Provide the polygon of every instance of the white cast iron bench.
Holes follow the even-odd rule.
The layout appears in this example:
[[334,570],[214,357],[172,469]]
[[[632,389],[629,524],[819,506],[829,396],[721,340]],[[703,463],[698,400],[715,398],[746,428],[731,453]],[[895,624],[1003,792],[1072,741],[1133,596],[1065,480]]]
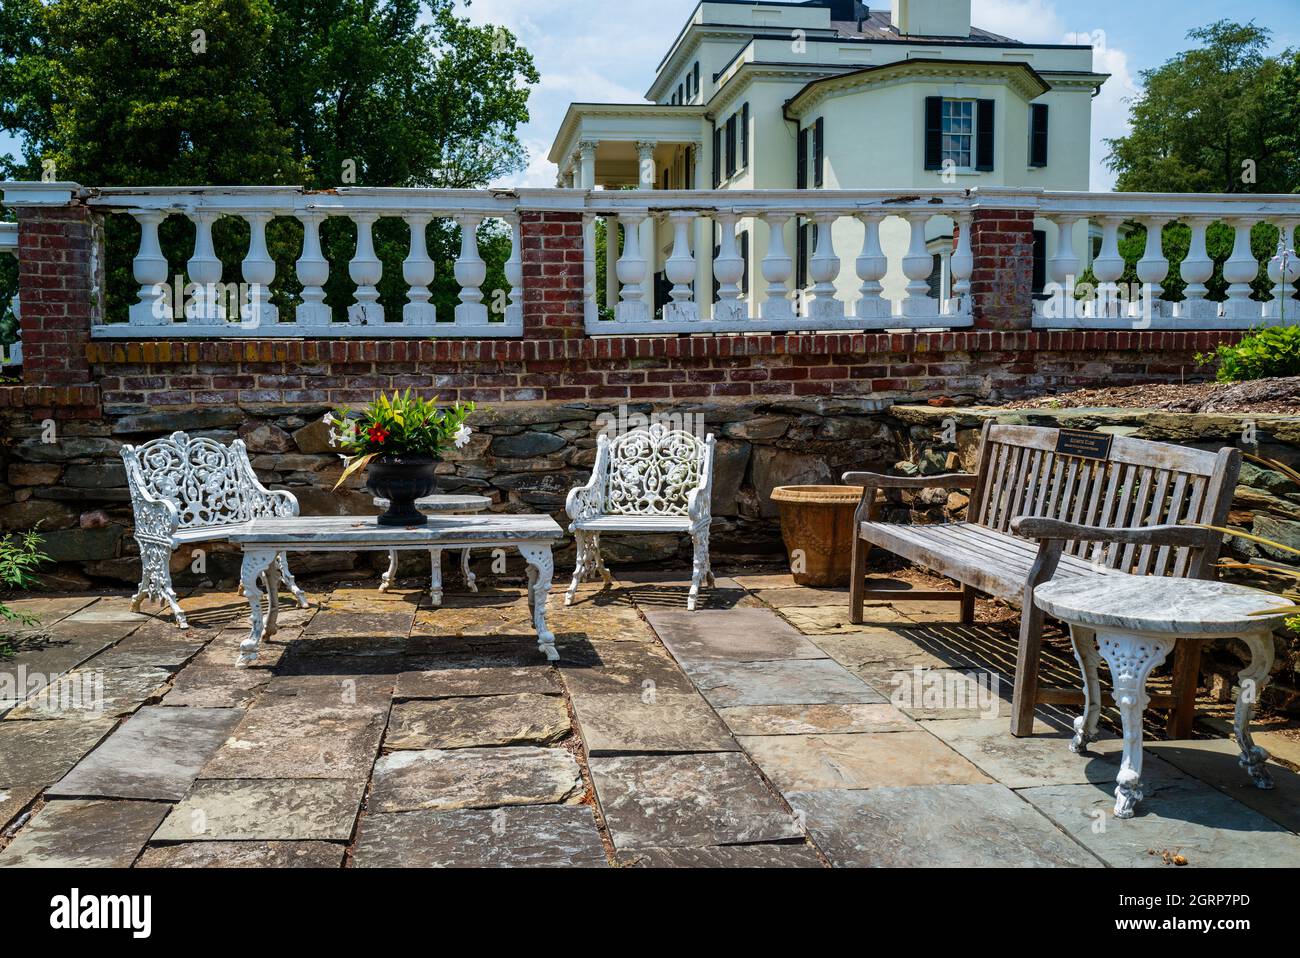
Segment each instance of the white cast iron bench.
[[[243,440],[236,440],[228,447],[213,440],[178,432],[137,446],[127,445],[121,449],[134,511],[134,535],[140,551],[142,570],[141,586],[132,601],[132,611],[138,611],[146,598],[169,605],[180,628],[189,628],[171,581],[170,563],[172,552],[184,545],[225,540],[257,518],[297,517],[300,505],[290,492],[266,490],[254,473]],[[307,597],[294,581],[283,552],[277,556],[280,577],[304,610],[308,606]]]
[[607,585],[612,581],[600,555],[600,536],[606,532],[655,534],[670,533],[690,534],[693,542],[693,571],[687,609],[695,610],[701,583],[714,584],[709,555],[712,475],[716,439],[711,433],[703,439],[683,430],[670,430],[660,422],[646,428],[633,430],[612,439],[606,434],[599,435],[594,470],[587,485],[571,490],[565,506],[577,544],[576,568],[564,603],[571,606],[580,582],[598,573]]

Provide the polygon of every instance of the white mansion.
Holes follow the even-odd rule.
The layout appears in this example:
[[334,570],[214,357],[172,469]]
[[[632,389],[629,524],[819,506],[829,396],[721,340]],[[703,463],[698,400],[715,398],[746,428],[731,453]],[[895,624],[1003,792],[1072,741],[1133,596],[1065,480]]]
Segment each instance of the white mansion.
[[[1107,77],[1094,71],[1091,47],[1025,44],[971,26],[971,0],[893,0],[890,10],[876,10],[854,0],[791,2],[705,0],[699,3],[659,67],[644,104],[571,104],[551,151],[563,187],[752,190],[842,189],[935,190],[978,186],[1060,190],[1088,190],[1092,100]],[[665,263],[675,240],[668,225],[651,217],[639,226],[640,249],[651,261],[645,292],[658,305],[666,301]],[[952,221],[936,216],[925,229],[926,246],[935,258],[931,283],[938,295],[947,296],[946,260],[953,246]],[[887,218],[879,237],[892,265],[883,286],[897,297],[907,282],[896,264],[912,242],[907,223]],[[764,291],[749,282],[766,252],[767,234],[742,219],[737,244],[746,261],[743,300],[760,303]],[[787,228],[787,249],[795,251],[796,289],[806,288],[816,225],[794,218]],[[850,219],[834,225],[835,246],[846,251],[861,245],[863,227]],[[716,228],[700,219],[690,243],[698,251],[717,245]],[[1036,272],[1054,252],[1055,231],[1044,229],[1037,236]],[[696,256],[696,290],[712,287],[710,256]],[[1078,223],[1074,246],[1091,254],[1087,222]],[[606,303],[616,301],[614,269],[605,276]],[[842,292],[849,301],[857,295],[851,276],[844,274]]]

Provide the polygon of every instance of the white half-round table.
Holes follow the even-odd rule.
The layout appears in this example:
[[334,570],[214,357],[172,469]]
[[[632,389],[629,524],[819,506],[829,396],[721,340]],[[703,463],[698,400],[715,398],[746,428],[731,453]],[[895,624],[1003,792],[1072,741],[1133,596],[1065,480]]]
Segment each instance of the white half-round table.
[[[423,513],[435,516],[475,515],[486,510],[491,506],[491,499],[485,496],[473,495],[432,495],[418,500],[415,505]],[[430,590],[431,603],[438,607],[443,599],[443,589],[441,563],[442,548],[430,548],[432,567]],[[473,592],[477,592],[476,578],[470,568],[471,549],[467,548],[461,550],[461,571],[466,586]],[[381,580],[379,592],[387,592],[397,578],[398,552],[394,549],[390,554],[390,565]],[[387,511],[390,504],[387,499],[376,497],[374,503],[376,507]]]
[[1151,672],[1165,660],[1177,641],[1235,638],[1246,644],[1252,656],[1249,664],[1239,675],[1240,685],[1235,711],[1235,736],[1241,751],[1240,763],[1259,789],[1271,789],[1274,785],[1265,765],[1269,753],[1253,743],[1249,725],[1255,705],[1268,681],[1275,657],[1272,633],[1282,618],[1300,613],[1300,607],[1283,598],[1243,586],[1208,580],[1124,575],[1059,579],[1037,586],[1034,601],[1047,614],[1067,622],[1084,683],[1084,713],[1075,720],[1071,751],[1081,753],[1097,736],[1100,702],[1098,675],[1099,656],[1105,659],[1110,669],[1123,732],[1122,764],[1117,780],[1115,817],[1129,819],[1142,798],[1142,716],[1149,699],[1144,687]]

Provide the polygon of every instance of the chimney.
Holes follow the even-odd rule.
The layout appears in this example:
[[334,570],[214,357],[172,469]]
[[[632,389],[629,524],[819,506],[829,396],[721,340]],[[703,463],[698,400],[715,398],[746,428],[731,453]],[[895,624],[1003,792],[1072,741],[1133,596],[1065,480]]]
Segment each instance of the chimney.
[[930,37],[950,37],[969,38],[971,30],[971,0],[892,0],[891,15],[892,24],[900,34],[907,36]]

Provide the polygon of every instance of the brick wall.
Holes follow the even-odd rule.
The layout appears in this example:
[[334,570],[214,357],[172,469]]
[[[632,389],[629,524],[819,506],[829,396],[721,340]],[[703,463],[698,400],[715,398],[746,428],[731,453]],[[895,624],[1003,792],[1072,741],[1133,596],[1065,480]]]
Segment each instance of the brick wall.
[[95,254],[101,237],[100,223],[85,206],[19,209],[19,247],[18,252],[24,373],[25,383],[37,386],[79,385],[90,382],[85,350],[92,322],[98,321],[103,285],[102,258]]
[[974,268],[971,279],[975,326],[985,328],[1025,328],[1032,314],[1033,248],[1034,212],[1026,210],[977,210],[973,217],[971,238],[974,257]]

